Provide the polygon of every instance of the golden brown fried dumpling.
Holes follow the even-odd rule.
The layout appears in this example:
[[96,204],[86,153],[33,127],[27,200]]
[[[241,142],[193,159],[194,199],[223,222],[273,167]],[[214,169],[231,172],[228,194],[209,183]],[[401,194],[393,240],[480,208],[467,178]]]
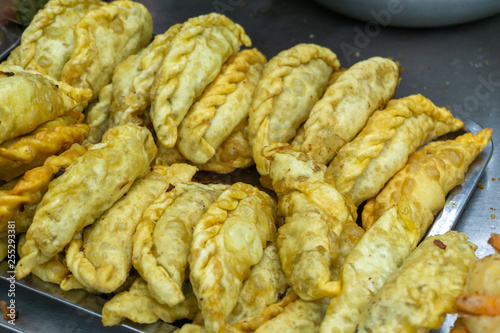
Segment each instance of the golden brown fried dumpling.
[[182,155],[195,164],[202,164],[208,162],[215,154],[218,147],[223,143],[239,124],[247,118],[255,88],[259,79],[266,60],[265,56],[256,49],[247,49],[230,58],[223,66],[220,73],[211,84],[206,87],[203,93],[194,105],[189,110],[179,126],[177,146]]
[[171,306],[181,303],[185,299],[181,289],[185,279],[194,227],[208,208],[228,186],[215,184],[209,185],[188,182],[188,178],[184,182],[174,183],[168,192],[163,194],[147,209],[138,226],[134,236],[133,265],[148,284],[148,289],[152,297],[161,303]]
[[475,258],[474,252],[477,246],[467,241],[466,235],[455,231],[451,231],[443,235],[426,238],[406,260],[400,269],[392,274],[361,315],[356,331],[360,333],[377,332],[397,333],[412,332],[427,332],[433,329],[438,329],[443,323],[446,313],[453,312],[456,298],[461,292],[464,285],[470,264]]
[[375,293],[380,289],[392,272],[398,269],[409,255],[419,241],[420,231],[411,219],[411,208],[407,202],[401,201],[398,205],[394,206],[383,214],[374,226],[364,234],[346,258],[340,272],[340,277],[342,284],[342,292],[337,296],[332,298],[320,328],[320,333],[335,332],[354,332],[362,310],[369,302]]
[[229,173],[237,169],[241,169],[246,168],[254,164],[252,150],[248,138],[248,127],[245,121],[243,129],[233,132],[217,149],[214,156],[207,162],[196,166],[201,170],[218,173]]
[[134,126],[117,126],[107,131],[103,138],[103,142],[90,148],[86,153],[68,168],[64,174],[52,182],[48,191],[44,196],[38,207],[32,223],[27,232],[26,243],[23,248],[25,255],[18,263],[16,267],[17,271],[16,278],[22,278],[29,274],[35,266],[48,261],[58,253],[86,226],[92,223],[128,190],[136,178],[141,177],[147,170],[157,150],[150,132],[145,128]]
[[260,174],[266,176],[269,172],[269,163],[261,154],[261,149],[273,142],[288,142],[294,137],[298,128],[307,118],[315,102],[322,96],[332,72],[339,68],[339,63],[335,54],[329,49],[313,44],[299,44],[290,49],[281,52],[270,60],[266,65],[256,89],[249,117],[249,136],[253,151],[254,159]]
[[281,298],[285,296],[287,288],[288,287],[285,274],[282,270],[278,250],[275,242],[267,246],[264,250],[263,256],[259,262],[251,268],[248,278],[244,281],[239,295],[237,304],[227,320],[228,323],[233,324],[247,317],[252,317],[258,314],[262,310],[270,305],[278,302]]
[[92,96],[91,92],[86,89],[81,89],[72,87],[62,82],[56,81],[49,77],[33,71],[24,70],[17,66],[12,66],[0,65],[0,143],[4,142],[8,140],[33,131],[39,125],[64,115],[69,111],[87,102]]
[[263,156],[270,159],[270,176],[272,180],[272,184],[279,197],[278,207],[286,222],[278,230],[278,238],[277,243],[284,271],[287,275],[288,283],[302,300],[313,300],[337,295],[340,291],[340,282],[332,279],[331,271],[339,255],[339,236],[348,220],[353,219],[344,198],[325,175],[326,167],[318,164],[310,157],[302,153],[294,151],[286,144],[280,144],[274,143],[263,150]]
[[74,143],[82,143],[89,133],[89,127],[85,124],[81,124],[83,116],[80,112],[74,111],[73,114],[69,114],[55,119],[39,126],[32,132],[26,135],[6,141],[0,145],[0,180],[10,180],[25,173],[26,171],[42,165],[48,157],[62,152],[68,149]]
[[328,304],[328,297],[314,301],[305,301],[301,299],[298,299],[287,305],[279,315],[263,324],[254,331],[257,333],[288,332],[292,333],[309,332],[317,332],[322,321]]
[[341,74],[327,90],[324,95],[313,107],[309,117],[304,124],[304,133],[299,148],[296,143],[292,143],[293,147],[312,156],[319,163],[327,164],[334,158],[338,150],[346,143],[352,140],[365,125],[371,114],[376,110],[382,107],[394,96],[399,79],[399,68],[393,61],[384,58],[374,57],[354,65]]
[[341,194],[349,196],[355,205],[359,206],[362,202],[375,196],[383,187],[385,183],[405,165],[409,155],[422,145],[446,133],[455,131],[463,127],[463,122],[454,118],[452,114],[444,108],[436,107],[432,102],[421,95],[413,95],[400,99],[390,101],[384,110],[376,111],[369,119],[367,124],[363,129],[353,140],[342,147],[329,166],[329,170],[334,176],[336,188]]
[[102,88],[111,81],[114,68],[130,55],[136,53],[148,43],[152,36],[152,22],[151,15],[141,3],[125,0],[117,0],[89,12],[76,24],[74,32],[75,36],[75,47],[68,62],[64,65],[61,75],[61,80],[73,86],[91,89],[95,97]]
[[190,279],[204,319],[204,324],[206,332],[223,332],[226,320],[236,305],[243,281],[250,271],[250,267],[259,262],[267,242],[275,240],[276,234],[275,220],[276,216],[276,208],[273,199],[265,193],[250,185],[242,183],[235,183],[218,198],[208,209],[194,229],[189,265],[190,271]]
[[[241,130],[234,131],[217,149],[214,156],[207,162],[203,164],[195,164],[198,169],[200,170],[224,174],[229,173],[237,169],[241,169],[246,168],[254,164],[252,150],[248,138],[248,127],[246,121],[241,124],[244,126]],[[175,163],[186,163],[190,162],[178,151],[177,147],[169,148],[159,145],[158,152],[155,162],[156,164],[165,165],[169,165]]]
[[14,187],[4,193],[0,193],[0,235],[7,235],[8,221],[16,221],[16,233],[25,232],[28,228],[35,213],[36,207],[48,189],[49,184],[58,173],[62,174],[66,168],[70,166],[76,159],[86,153],[88,147],[77,144],[73,144],[68,150],[57,156],[51,156],[47,158],[42,166],[33,169],[26,172],[22,180],[16,181]]
[[180,30],[183,25],[177,24],[171,27],[163,34],[156,35],[153,42],[136,54],[130,56],[116,67],[113,74],[113,102],[111,108],[111,126],[133,124],[141,125],[143,123],[141,116],[151,104],[150,93],[154,78],[165,56],[169,50],[171,41]]
[[125,195],[115,203],[90,226],[83,231],[83,239],[73,239],[66,248],[66,263],[72,274],[61,285],[61,289],[65,290],[80,288],[95,293],[111,293],[120,287],[127,280],[132,263],[132,256],[133,236],[144,212],[155,199],[169,187],[168,168],[160,166],[156,166],[144,176],[136,180]]
[[100,7],[106,4],[105,2],[96,0],[49,0],[43,9],[39,10],[24,32],[21,38],[21,44],[15,49],[11,53],[5,64],[22,66],[25,69],[33,70],[49,76],[56,80],[60,80],[62,70],[65,63],[69,60],[75,45],[75,37],[74,32],[75,26],[78,22],[87,12]]
[[153,83],[151,94],[151,119],[160,142],[166,147],[173,147],[177,139],[177,127],[183,119],[190,107],[201,94],[206,86],[213,81],[220,71],[223,64],[229,57],[237,52],[242,44],[250,46],[251,42],[241,26],[233,22],[223,15],[212,13],[207,15],[192,18],[183,24],[181,31],[175,36],[171,43],[170,50],[164,59]]
[[[42,264],[35,266],[32,273],[43,281],[52,283],[57,284],[61,283],[64,279],[69,273],[68,269],[63,261],[64,259],[64,254],[62,253],[57,254],[50,260]],[[19,238],[18,249],[19,255],[21,259],[25,254],[23,250],[23,247],[26,241],[26,234],[21,234]]]
[[171,307],[167,305],[157,302],[149,293],[146,282],[138,276],[128,291],[121,292],[105,303],[102,312],[102,321],[104,326],[108,326],[119,325],[122,320],[126,318],[138,323],[154,323],[160,319],[168,323],[171,323],[177,320],[184,319],[193,319],[198,310],[198,306],[196,297],[192,291],[191,285],[187,284],[184,292],[187,296],[185,301],[177,305]]
[[395,204],[403,197],[410,201],[413,208],[413,220],[418,224],[423,236],[431,224],[435,216],[444,206],[447,194],[456,186],[462,183],[469,166],[490,141],[492,133],[492,129],[484,129],[475,135],[467,133],[453,140],[432,142],[410,156],[406,166],[395,175],[375,198],[368,201],[364,208],[362,215],[362,222],[365,230],[371,227],[383,212]]

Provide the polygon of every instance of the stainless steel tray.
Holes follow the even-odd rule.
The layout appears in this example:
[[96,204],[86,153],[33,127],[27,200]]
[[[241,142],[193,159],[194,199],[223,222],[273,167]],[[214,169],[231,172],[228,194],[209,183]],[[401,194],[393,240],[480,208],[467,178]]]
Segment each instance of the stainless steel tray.
[[[14,283],[15,291],[16,305],[19,315],[15,322],[16,326],[11,326],[4,320],[0,320],[0,327],[12,332],[59,332],[63,331],[82,332],[171,332],[175,330],[176,326],[161,322],[155,324],[145,325],[137,324],[127,320],[122,325],[111,327],[103,327],[101,323],[101,311],[104,304],[113,295],[92,295],[80,290],[73,290],[65,293],[56,285],[44,282],[31,275]],[[480,178],[493,153],[493,144],[491,141],[470,166],[463,184],[457,187],[448,195],[445,206],[434,222],[427,235],[441,234],[453,229],[468,201],[478,184]],[[227,175],[203,174],[200,179],[204,181],[214,180],[218,182],[229,183],[237,181],[243,181],[254,184],[258,183],[258,175],[254,168]],[[11,275],[8,270],[6,261],[0,263],[0,300],[8,301],[7,293],[11,285],[8,279]],[[465,120],[467,132],[477,133],[483,128],[473,121]],[[449,316],[441,328],[432,332],[446,333],[454,321],[454,316]],[[457,132],[450,136],[457,136],[463,132]],[[45,326],[50,323],[55,326]]]

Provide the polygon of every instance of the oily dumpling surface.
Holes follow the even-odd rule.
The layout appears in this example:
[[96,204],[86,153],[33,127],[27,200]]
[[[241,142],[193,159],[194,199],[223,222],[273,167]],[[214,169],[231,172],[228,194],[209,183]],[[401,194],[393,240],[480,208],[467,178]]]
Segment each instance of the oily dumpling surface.
[[313,44],[299,44],[289,49],[281,52],[270,60],[265,66],[255,92],[249,117],[249,137],[258,171],[262,175],[268,175],[269,163],[262,156],[261,152],[263,148],[273,142],[287,142],[294,137],[298,128],[307,118],[315,102],[322,96],[332,72],[339,68],[339,63],[335,54],[329,49]]
[[91,91],[72,87],[62,82],[56,81],[49,77],[33,71],[25,70],[17,66],[0,65],[0,119],[2,120],[0,124],[0,143],[35,130],[37,126],[51,120],[64,115],[69,111],[87,102],[92,96]]
[[61,76],[61,80],[73,86],[87,88],[97,95],[101,89],[111,81],[114,68],[128,56],[137,52],[147,44],[152,36],[152,19],[150,14],[142,4],[136,2],[124,0],[117,0],[89,12],[75,25],[75,46],[69,61],[64,65]]
[[106,4],[105,2],[96,0],[49,0],[43,9],[39,10],[31,22],[23,33],[20,45],[12,51],[9,57],[4,64],[17,65],[27,69],[33,70],[49,76],[56,80],[60,80],[61,74],[63,67],[70,58],[75,46],[75,39],[74,32],[75,26],[78,22],[87,12],[100,7]]
[[223,66],[220,73],[210,85],[206,88],[201,96],[188,112],[179,126],[179,135],[177,146],[180,152],[188,159],[197,164],[203,164],[210,160],[215,154],[218,148],[248,115],[254,91],[267,58],[256,49],[242,51],[228,60]]
[[239,292],[243,281],[250,271],[250,267],[258,263],[263,255],[263,250],[268,241],[274,241],[276,236],[276,228],[275,224],[276,210],[274,201],[270,196],[248,184],[240,183],[235,183],[214,202],[203,216],[194,229],[189,266],[190,270],[190,279],[195,293],[198,298],[201,311],[203,315],[205,328],[209,332],[218,332],[223,328],[228,317],[237,304]]
[[390,101],[384,110],[375,111],[364,128],[353,140],[342,147],[329,166],[329,170],[334,176],[336,187],[343,195],[348,194],[355,205],[359,206],[362,202],[375,196],[383,187],[385,183],[405,165],[409,155],[422,145],[446,133],[455,131],[463,127],[463,122],[455,118],[447,109],[437,107],[429,100],[421,95],[412,95],[401,99]]
[[69,167],[63,175],[53,181],[38,207],[32,223],[27,232],[26,241],[23,250],[26,255],[17,264],[17,278],[21,278],[29,274],[36,265],[41,264],[49,260],[62,250],[85,226],[89,225],[124,194],[130,187],[136,178],[141,177],[147,170],[157,150],[150,132],[145,128],[134,126],[118,126],[111,129],[104,135],[103,142],[90,148],[85,154]]
[[177,140],[177,127],[184,118],[190,107],[201,94],[206,86],[213,81],[220,71],[224,62],[232,55],[236,53],[242,44],[250,46],[251,42],[241,26],[235,23],[223,15],[213,13],[189,19],[184,23],[180,31],[171,42],[170,50],[164,59],[153,83],[151,94],[151,119],[158,138],[162,145],[169,148],[174,146]]
[[292,145],[301,151],[310,155],[319,163],[327,164],[333,159],[340,148],[355,137],[365,125],[371,114],[376,110],[382,107],[394,96],[399,80],[399,68],[392,60],[378,57],[374,57],[355,64],[345,71],[328,87],[323,96],[313,107],[307,120],[304,124],[304,133],[300,145],[292,142]]

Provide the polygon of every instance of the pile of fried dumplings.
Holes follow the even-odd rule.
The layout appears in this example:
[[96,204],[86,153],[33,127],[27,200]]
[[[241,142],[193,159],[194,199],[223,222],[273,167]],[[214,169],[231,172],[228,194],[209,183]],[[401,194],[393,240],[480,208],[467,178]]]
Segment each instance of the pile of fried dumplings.
[[[500,254],[478,260],[474,252],[477,247],[458,231],[425,238],[426,232],[444,205],[448,193],[463,181],[469,166],[491,140],[491,129],[456,136],[453,140],[437,141],[437,137],[463,129],[465,123],[420,94],[394,99],[400,76],[399,63],[376,56],[343,69],[332,50],[315,44],[299,44],[268,59],[252,43],[242,27],[222,14],[212,13],[188,19],[153,37],[152,15],[142,4],[127,0],[50,0],[23,33],[20,45],[0,65],[0,255],[6,258],[9,221],[14,221],[19,259],[15,268],[17,280],[31,274],[66,291],[75,289],[114,295],[102,308],[103,326],[119,325],[122,321],[184,323],[177,332],[424,332],[441,327],[446,314],[460,312],[454,332],[489,332],[500,325],[500,297]],[[196,182],[198,170],[222,174],[255,167],[260,176],[260,184]],[[499,251],[498,234],[489,241]]]

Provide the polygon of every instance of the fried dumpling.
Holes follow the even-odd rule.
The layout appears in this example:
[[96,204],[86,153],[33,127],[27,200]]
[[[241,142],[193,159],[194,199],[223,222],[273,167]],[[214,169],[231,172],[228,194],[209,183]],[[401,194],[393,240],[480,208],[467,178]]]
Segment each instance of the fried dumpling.
[[383,187],[385,183],[405,165],[409,155],[422,145],[446,133],[456,131],[463,127],[463,122],[455,118],[447,109],[437,107],[429,100],[421,95],[412,95],[401,99],[390,101],[384,110],[375,111],[364,128],[356,137],[341,148],[329,166],[329,170],[334,176],[336,188],[341,194],[349,196],[355,205],[359,206],[362,202],[375,196]]
[[[298,329],[298,332],[311,332],[319,330],[319,326],[323,320],[330,298],[326,297],[315,301],[304,301],[299,299],[295,292],[289,292],[282,300],[267,307],[252,317],[243,318],[232,326],[244,332],[251,332],[256,331],[260,332],[279,331],[285,328],[291,332]],[[348,220],[340,236],[340,250],[336,265],[332,271],[333,278],[337,279],[339,275],[338,268],[344,263],[346,258],[356,245],[364,233],[364,230],[358,226],[356,222]],[[233,312],[233,313],[238,309],[238,305]],[[242,295],[243,291],[240,294],[240,300]]]
[[[48,261],[42,264],[36,265],[31,273],[43,281],[52,283],[57,284],[61,283],[64,279],[69,273],[69,271],[64,262],[64,253],[59,253],[52,258]],[[26,234],[21,234],[19,238],[18,249],[19,255],[21,259],[25,254],[23,250],[23,247],[26,241]]]
[[259,79],[266,60],[265,56],[256,49],[247,49],[230,58],[222,67],[221,71],[212,83],[206,87],[203,93],[187,113],[185,117],[179,125],[177,146],[179,150],[187,159],[196,164],[202,164],[208,162],[215,154],[218,147],[223,143],[239,124],[247,118],[255,88]]
[[37,126],[64,115],[69,111],[87,102],[92,96],[92,92],[86,89],[74,88],[62,82],[56,81],[49,77],[33,71],[24,70],[20,67],[14,66],[0,65],[0,143],[35,130]]
[[173,306],[182,302],[185,298],[182,292],[182,286],[185,280],[188,261],[194,227],[208,208],[228,186],[216,184],[206,185],[189,182],[187,178],[184,182],[172,183],[170,190],[158,197],[156,201],[147,209],[138,226],[134,236],[133,265],[148,284],[148,289],[152,297],[162,304]]
[[114,296],[111,300],[104,304],[102,312],[102,321],[104,326],[108,326],[119,325],[122,320],[126,318],[138,323],[154,323],[160,319],[168,323],[171,323],[177,320],[184,319],[193,319],[198,310],[198,306],[196,297],[192,291],[191,285],[187,284],[184,292],[187,296],[185,301],[177,305],[171,307],[167,305],[157,302],[149,293],[146,282],[138,276],[128,291],[122,292]]
[[365,233],[347,257],[340,271],[340,277],[342,284],[342,289],[339,295],[331,299],[323,322],[320,328],[320,333],[335,332],[346,332],[354,333],[362,310],[393,272],[398,269],[416,246],[419,240],[420,231],[411,219],[411,208],[407,202],[402,201],[397,205],[392,207]]
[[182,28],[172,41],[169,52],[164,59],[152,85],[151,96],[151,118],[159,141],[166,147],[173,147],[177,139],[177,127],[184,118],[190,107],[201,94],[206,86],[213,81],[220,71],[224,62],[232,55],[238,51],[241,45],[250,46],[251,42],[242,27],[221,14],[212,13],[207,15],[192,18],[183,24]]
[[157,151],[151,133],[145,128],[134,126],[117,126],[107,131],[103,138],[103,142],[90,148],[87,152],[67,169],[65,173],[51,183],[49,189],[38,206],[32,223],[26,234],[26,243],[23,248],[25,255],[17,264],[17,279],[22,278],[29,274],[35,266],[43,263],[51,259],[65,247],[85,226],[89,225],[115,202],[126,193],[136,178],[140,177],[148,170],[149,166]]
[[250,185],[242,183],[235,183],[218,198],[208,209],[194,229],[189,261],[190,279],[195,293],[199,301],[200,310],[203,315],[205,330],[209,332],[224,332],[224,327],[228,317],[236,305],[243,280],[248,276],[251,267],[259,262],[263,255],[264,249],[268,241],[273,242],[276,236],[276,228],[275,224],[276,210],[274,200],[267,194]]
[[89,133],[89,127],[85,124],[80,123],[84,117],[80,112],[74,111],[65,116],[60,117],[39,126],[32,132],[25,135],[12,139],[0,144],[0,180],[10,180],[25,173],[26,171],[42,165],[49,156],[60,154],[69,148],[75,143],[81,144]]
[[263,256],[259,262],[251,268],[249,276],[243,283],[238,299],[237,303],[227,320],[228,324],[233,324],[247,317],[252,317],[256,315],[261,311],[272,304],[276,303],[285,296],[287,288],[288,287],[285,274],[282,269],[278,251],[276,243],[271,243],[264,250]]
[[68,150],[59,155],[47,158],[42,166],[27,171],[21,180],[15,182],[14,186],[4,193],[0,193],[0,235],[7,235],[8,221],[16,221],[16,233],[21,233],[27,230],[35,213],[36,207],[48,189],[50,182],[65,171],[76,159],[86,153],[88,147],[77,144],[73,144]]
[[383,212],[395,204],[403,197],[410,201],[413,208],[413,220],[418,224],[423,236],[431,224],[435,216],[444,206],[447,194],[456,186],[462,183],[469,166],[490,141],[492,133],[492,129],[484,129],[475,135],[467,133],[453,140],[432,142],[411,155],[405,167],[401,170],[388,182],[384,188],[375,198],[368,201],[364,207],[362,215],[362,223],[365,230],[371,227]]
[[294,137],[299,126],[307,119],[314,104],[322,96],[332,72],[338,69],[339,63],[335,54],[329,49],[313,44],[300,44],[281,52],[270,60],[265,66],[255,92],[249,116],[249,136],[253,151],[254,159],[260,174],[266,176],[269,172],[269,162],[262,157],[261,149],[273,142],[288,142]]
[[446,314],[454,311],[455,300],[461,292],[464,286],[470,264],[475,258],[474,252],[477,246],[467,241],[466,234],[451,231],[443,235],[426,238],[406,260],[400,269],[392,274],[384,285],[377,293],[361,315],[356,331],[360,333],[377,332],[397,333],[412,332],[427,332],[433,329],[437,329],[442,325]]
[[133,236],[144,212],[155,199],[169,187],[168,168],[160,166],[155,166],[152,171],[135,181],[125,195],[115,203],[90,226],[83,231],[83,239],[73,239],[66,248],[66,263],[72,274],[61,285],[61,289],[66,290],[72,289],[80,284],[81,288],[94,293],[111,293],[120,287],[127,280],[132,263]]
[[111,126],[132,124],[141,125],[143,122],[141,116],[151,104],[150,93],[154,78],[165,56],[170,48],[171,41],[180,30],[183,25],[177,24],[171,27],[163,34],[156,35],[153,41],[146,47],[136,54],[130,56],[117,66],[114,71],[112,80],[113,90],[113,99],[111,107]]
[[291,149],[288,144],[274,143],[263,150],[263,157],[270,159],[270,176],[273,186],[279,197],[278,207],[286,222],[278,230],[278,238],[277,243],[284,271],[287,276],[288,283],[302,300],[314,300],[326,297],[332,297],[340,293],[340,282],[332,279],[331,271],[339,255],[339,237],[347,221],[354,219],[344,198],[335,188],[329,177],[325,175],[326,167],[318,164],[311,157]]
[[[223,174],[229,173],[237,169],[241,169],[246,168],[254,164],[252,150],[248,138],[248,127],[246,121],[242,123],[243,128],[232,133],[217,149],[214,156],[208,162],[201,164],[194,164],[200,170]],[[155,164],[168,165],[175,163],[190,163],[179,151],[177,147],[169,148],[159,145],[157,157],[155,159]]]
[[217,149],[214,156],[207,162],[196,166],[201,170],[218,173],[229,173],[237,169],[244,169],[254,164],[252,150],[248,138],[248,127],[245,121],[243,129],[233,132]]
[[317,162],[325,164],[329,163],[344,144],[352,140],[362,129],[373,112],[382,107],[394,96],[399,80],[399,69],[395,62],[385,58],[375,57],[357,63],[342,73],[326,91],[323,97],[314,105],[307,120],[304,124],[304,133],[300,147],[292,142],[292,147],[312,156]]
[[61,80],[73,86],[90,89],[96,97],[102,88],[111,81],[114,68],[131,54],[135,54],[149,42],[152,36],[152,19],[150,14],[143,4],[127,0],[117,0],[88,12],[74,27],[75,41],[75,46],[70,58],[62,69]]
[[305,301],[301,299],[298,299],[287,305],[279,315],[263,324],[254,331],[257,333],[262,333],[285,332],[293,333],[310,332],[317,332],[322,321],[328,304],[328,297],[314,301]]
[[39,10],[24,32],[21,38],[21,44],[15,49],[11,53],[5,64],[22,66],[25,69],[33,70],[49,76],[56,80],[60,80],[62,70],[65,63],[69,60],[75,45],[75,40],[74,29],[79,20],[88,12],[107,4],[103,1],[93,0],[49,0],[43,9]]

